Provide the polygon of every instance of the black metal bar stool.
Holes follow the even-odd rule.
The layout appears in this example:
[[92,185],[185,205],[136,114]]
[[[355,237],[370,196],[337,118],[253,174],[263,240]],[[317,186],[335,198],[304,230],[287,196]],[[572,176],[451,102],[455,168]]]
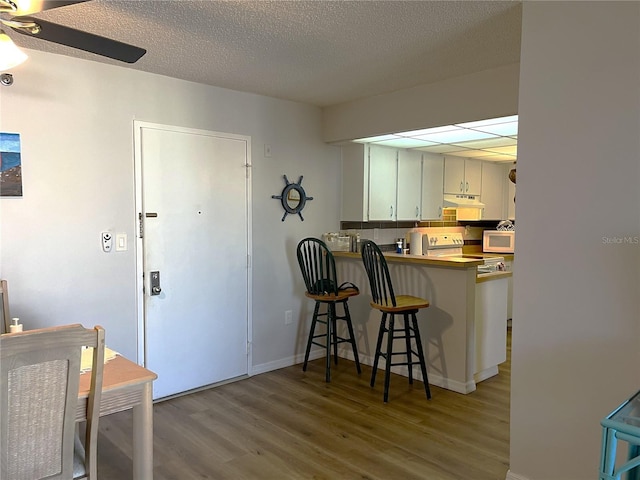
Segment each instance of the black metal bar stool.
[[[311,346],[316,345],[326,348],[326,382],[330,382],[331,351],[333,345],[334,362],[339,363],[337,354],[338,344],[346,342],[351,344],[358,374],[361,370],[352,323],[347,303],[349,298],[359,294],[358,288],[352,284],[338,284],[336,276],[335,261],[333,255],[324,242],[315,238],[305,238],[298,243],[297,250],[297,257],[305,284],[306,290],[305,295],[315,301],[315,306],[306,349],[303,367],[303,371],[306,371]],[[347,326],[349,338],[338,337],[336,320],[344,320]],[[318,334],[315,333],[317,323],[326,324],[326,331]],[[338,315],[336,311],[336,304],[342,304],[344,315]],[[320,309],[322,304],[326,305],[326,311],[321,314]],[[324,343],[318,340],[324,337]]]
[[[408,369],[409,384],[413,384],[413,365],[420,364],[426,396],[429,400],[431,396],[422,344],[416,314],[420,309],[429,307],[429,302],[422,298],[406,295],[395,295],[389,273],[386,261],[378,246],[370,240],[365,240],[362,245],[362,258],[369,281],[373,299],[370,306],[382,312],[382,317],[379,329],[371,380],[371,388],[375,385],[378,362],[381,356],[385,359],[384,403],[388,402],[388,397],[391,367],[399,365],[406,365]],[[405,350],[394,352],[393,348],[395,339],[404,339]],[[403,319],[402,326],[395,325],[395,314],[401,314]],[[392,356],[405,356],[406,360],[394,362]],[[385,352],[381,350],[385,333],[387,335]],[[415,351],[411,344],[413,339],[415,346]]]

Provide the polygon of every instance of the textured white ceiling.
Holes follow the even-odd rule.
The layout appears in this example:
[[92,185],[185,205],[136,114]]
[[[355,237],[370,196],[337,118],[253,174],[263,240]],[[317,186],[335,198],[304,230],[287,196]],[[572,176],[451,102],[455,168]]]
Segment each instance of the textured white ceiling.
[[332,105],[483,70],[519,61],[521,18],[520,1],[274,1],[92,0],[85,3],[54,9],[34,15],[45,20],[109,37],[147,49],[147,54],[135,64],[131,65],[14,33],[5,29],[19,46],[114,64],[196,82],[323,106]]

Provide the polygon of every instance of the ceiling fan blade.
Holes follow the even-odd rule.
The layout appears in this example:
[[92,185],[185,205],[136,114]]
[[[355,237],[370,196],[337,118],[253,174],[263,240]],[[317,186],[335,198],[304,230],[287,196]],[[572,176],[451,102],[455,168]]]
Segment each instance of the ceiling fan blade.
[[38,19],[26,17],[13,18],[21,22],[34,22],[40,27],[40,31],[34,34],[27,30],[27,29],[11,26],[13,30],[21,34],[64,45],[128,63],[134,63],[138,60],[146,53],[145,49],[93,34]]
[[31,15],[43,11],[74,4],[83,3],[90,0],[11,0],[17,7],[17,11],[10,12],[15,16]]

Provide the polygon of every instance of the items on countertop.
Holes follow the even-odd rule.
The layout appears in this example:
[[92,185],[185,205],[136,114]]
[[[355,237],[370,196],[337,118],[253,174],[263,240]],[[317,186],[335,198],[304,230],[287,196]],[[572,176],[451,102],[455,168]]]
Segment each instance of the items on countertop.
[[10,325],[10,333],[15,333],[24,331],[23,330],[23,325],[19,323],[19,318],[15,317],[13,319],[12,317],[12,322]]

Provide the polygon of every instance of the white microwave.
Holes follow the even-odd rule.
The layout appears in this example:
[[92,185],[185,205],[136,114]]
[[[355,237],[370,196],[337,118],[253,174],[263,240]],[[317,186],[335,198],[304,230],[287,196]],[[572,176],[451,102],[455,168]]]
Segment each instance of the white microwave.
[[492,253],[514,253],[515,243],[515,231],[484,230],[483,235],[483,252]]

